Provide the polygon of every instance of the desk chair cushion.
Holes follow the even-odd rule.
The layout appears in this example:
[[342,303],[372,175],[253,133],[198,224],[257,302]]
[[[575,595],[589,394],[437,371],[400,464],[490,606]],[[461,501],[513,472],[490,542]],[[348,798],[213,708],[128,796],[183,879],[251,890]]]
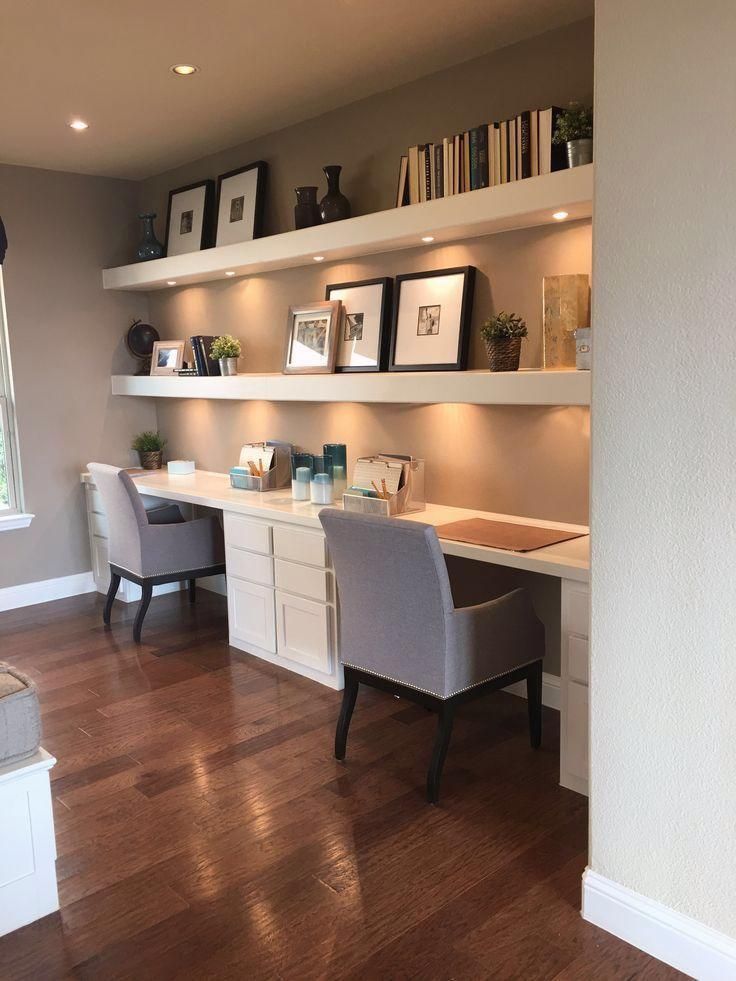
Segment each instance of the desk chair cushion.
[[110,532],[109,560],[111,564],[140,577],[153,577],[221,565],[224,561],[224,545],[222,531],[215,516],[187,521],[177,521],[173,523],[151,523],[135,484],[128,473],[118,468],[90,462],[89,469],[102,496],[107,514]]
[[527,592],[519,589],[488,603],[455,609],[447,569],[434,527],[415,521],[369,516],[324,508],[320,515],[337,578],[340,607],[340,652],[343,663],[444,699],[544,657],[544,628],[535,615]]

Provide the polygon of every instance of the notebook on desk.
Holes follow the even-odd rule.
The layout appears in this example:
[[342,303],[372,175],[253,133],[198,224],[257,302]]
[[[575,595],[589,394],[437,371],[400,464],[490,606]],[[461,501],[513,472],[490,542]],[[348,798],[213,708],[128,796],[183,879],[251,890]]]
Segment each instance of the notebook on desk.
[[546,527],[533,526],[478,518],[474,518],[449,523],[435,527],[439,538],[518,552],[526,552],[584,536],[583,532],[572,532]]

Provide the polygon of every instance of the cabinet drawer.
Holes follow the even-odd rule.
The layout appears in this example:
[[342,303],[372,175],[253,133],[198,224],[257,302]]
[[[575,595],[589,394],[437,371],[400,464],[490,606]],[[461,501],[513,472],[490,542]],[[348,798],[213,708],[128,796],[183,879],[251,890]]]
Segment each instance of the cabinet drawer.
[[563,764],[566,771],[582,780],[588,781],[588,687],[574,682],[569,682],[567,686],[567,710],[564,716],[565,731],[564,736],[564,757]]
[[274,592],[272,588],[238,579],[227,577],[229,631],[232,640],[252,645],[272,653],[276,651]]
[[324,568],[327,564],[327,554],[325,536],[318,532],[304,531],[281,525],[276,525],[273,529],[274,555],[293,561]]
[[271,528],[268,524],[256,522],[242,515],[231,512],[224,512],[224,531],[225,541],[227,545],[246,549],[256,553],[271,554],[272,550],[271,535]]
[[104,515],[96,512],[90,512],[89,517],[91,533],[96,536],[106,539],[109,539],[109,533],[107,520]]
[[331,628],[331,607],[276,590],[276,621],[278,645],[278,652],[280,656],[328,674],[332,669]]
[[101,514],[105,514],[101,496],[95,485],[86,484],[87,506],[90,512],[94,511]]
[[226,550],[226,569],[227,575],[270,586],[274,586],[274,578],[273,559],[269,556],[240,549],[227,545]]
[[563,593],[563,631],[574,633],[586,638],[589,636],[589,587],[585,584],[565,580],[562,585]]
[[332,574],[326,570],[299,564],[276,558],[275,563],[275,583],[278,588],[290,593],[294,593],[323,602],[329,602],[332,597]]
[[587,639],[574,635],[567,636],[568,666],[568,675],[571,680],[587,685],[589,682],[589,645]]

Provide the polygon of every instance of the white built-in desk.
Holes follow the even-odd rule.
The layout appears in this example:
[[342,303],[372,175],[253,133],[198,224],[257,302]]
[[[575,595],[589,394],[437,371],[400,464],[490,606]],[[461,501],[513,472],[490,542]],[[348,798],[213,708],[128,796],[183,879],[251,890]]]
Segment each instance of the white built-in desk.
[[[147,472],[134,478],[140,493],[223,511],[226,553],[229,636],[231,645],[337,689],[343,685],[337,649],[337,609],[335,586],[319,518],[322,506],[292,501],[290,488],[261,494],[232,488],[227,474],[199,471],[187,476],[171,476],[166,470]],[[424,511],[402,516],[401,520],[418,521],[437,526],[453,521],[474,517],[548,526],[585,533],[583,537],[525,553],[520,553],[440,539],[444,554],[552,577],[561,580],[561,668],[560,691],[561,731],[561,784],[587,794],[588,618],[589,539],[587,527],[430,504]],[[99,495],[88,485],[88,508],[100,508]]]

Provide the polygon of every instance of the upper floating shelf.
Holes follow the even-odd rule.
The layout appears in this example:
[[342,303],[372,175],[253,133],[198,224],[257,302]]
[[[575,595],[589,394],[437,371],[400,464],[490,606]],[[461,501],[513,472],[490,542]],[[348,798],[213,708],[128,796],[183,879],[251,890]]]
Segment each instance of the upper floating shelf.
[[228,273],[240,276],[313,264],[315,256],[323,256],[325,261],[340,261],[377,253],[422,247],[422,237],[433,236],[435,243],[444,243],[517,229],[557,223],[552,216],[554,212],[567,211],[567,221],[590,217],[592,212],[594,164],[497,186],[309,228],[266,237],[252,241],[103,270],[104,289],[151,290],[221,280]]
[[589,405],[591,389],[590,371],[560,370],[526,370],[494,373],[480,370],[457,372],[400,372],[285,375],[280,373],[246,374],[229,377],[129,376],[117,375],[112,377],[112,394],[119,395],[193,399],[262,400],[276,402],[340,402],[414,404],[455,403],[495,405]]

